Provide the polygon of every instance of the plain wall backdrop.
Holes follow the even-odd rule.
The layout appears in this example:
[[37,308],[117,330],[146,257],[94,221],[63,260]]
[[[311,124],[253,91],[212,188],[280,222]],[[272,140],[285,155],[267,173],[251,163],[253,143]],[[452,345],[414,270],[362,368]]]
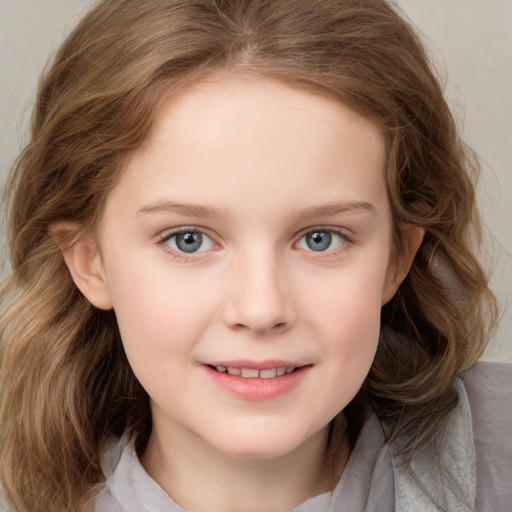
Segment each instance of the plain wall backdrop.
[[[397,3],[418,28],[426,41],[440,75],[446,84],[447,95],[466,139],[482,159],[482,173],[479,186],[479,200],[485,223],[489,229],[487,245],[493,256],[487,265],[494,269],[493,286],[502,307],[503,317],[500,327],[484,358],[512,362],[512,262],[512,0],[398,0]],[[27,140],[27,128],[39,76],[51,54],[82,15],[94,2],[90,0],[0,0],[0,184],[4,181],[13,162]],[[0,264],[0,276],[5,276],[9,266],[3,259]]]

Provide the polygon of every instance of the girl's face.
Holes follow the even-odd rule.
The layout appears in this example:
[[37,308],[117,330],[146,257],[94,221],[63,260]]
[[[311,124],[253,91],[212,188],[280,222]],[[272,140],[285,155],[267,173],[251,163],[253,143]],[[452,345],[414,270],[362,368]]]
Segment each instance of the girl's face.
[[395,268],[390,258],[391,221],[384,177],[385,148],[382,136],[373,124],[329,100],[268,81],[230,78],[201,82],[163,104],[149,139],[130,159],[123,177],[108,198],[92,263],[95,279],[75,278],[86,295],[99,307],[114,307],[126,353],[134,372],[151,398],[154,435],[164,436],[176,443],[195,443],[229,456],[275,457],[298,449],[324,430],[330,420],[352,400],[367,375],[377,347],[381,306],[393,296],[405,271]]

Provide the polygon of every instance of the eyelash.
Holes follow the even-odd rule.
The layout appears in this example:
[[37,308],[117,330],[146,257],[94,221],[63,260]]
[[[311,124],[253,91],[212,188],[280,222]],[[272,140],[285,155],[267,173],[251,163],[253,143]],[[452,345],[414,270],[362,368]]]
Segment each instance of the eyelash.
[[[344,231],[334,228],[322,226],[317,226],[308,228],[299,233],[297,240],[293,245],[295,247],[307,234],[318,232],[327,232],[338,236],[342,242],[340,247],[332,250],[323,251],[305,250],[317,259],[325,257],[334,256],[346,251],[354,242],[352,238],[348,236]],[[195,227],[182,227],[166,234],[158,239],[157,244],[163,248],[165,252],[174,258],[186,262],[198,254],[205,251],[187,253],[178,251],[169,247],[166,243],[173,238],[181,234],[198,234],[207,236],[215,245],[213,238],[208,234],[206,230]]]
[[293,244],[295,246],[309,234],[321,232],[326,232],[338,236],[341,240],[341,245],[337,248],[325,251],[321,251],[305,250],[317,259],[323,258],[327,258],[330,256],[336,256],[346,251],[354,242],[352,238],[348,236],[345,232],[339,229],[325,226],[315,226],[302,231],[299,235],[297,241]]
[[197,234],[204,235],[213,241],[212,237],[204,230],[196,227],[181,227],[159,238],[157,242],[162,247],[164,251],[175,259],[181,260],[185,262],[191,260],[189,259],[198,253],[196,252],[188,253],[177,251],[168,246],[167,242],[173,238],[181,234]]

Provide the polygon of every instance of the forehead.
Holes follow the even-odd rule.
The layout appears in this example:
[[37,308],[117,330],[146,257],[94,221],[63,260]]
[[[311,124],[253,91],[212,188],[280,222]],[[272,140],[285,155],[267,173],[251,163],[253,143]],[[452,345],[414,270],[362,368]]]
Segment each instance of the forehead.
[[166,99],[159,108],[153,128],[143,146],[132,155],[127,164],[125,173],[118,188],[132,194],[134,202],[146,203],[172,196],[183,202],[203,202],[214,207],[227,208],[235,203],[248,210],[269,209],[285,205],[291,208],[303,207],[305,203],[331,203],[342,200],[387,204],[384,176],[385,145],[382,134],[374,124],[334,101],[275,82],[248,78],[225,78],[200,82]]

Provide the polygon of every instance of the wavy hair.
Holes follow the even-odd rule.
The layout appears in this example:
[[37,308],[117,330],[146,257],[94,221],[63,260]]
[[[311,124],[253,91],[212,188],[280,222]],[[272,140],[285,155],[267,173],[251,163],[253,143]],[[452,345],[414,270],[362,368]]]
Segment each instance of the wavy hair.
[[474,255],[480,232],[474,187],[478,166],[475,157],[460,139],[452,117],[418,36],[396,8],[383,0],[104,0],[96,5],[67,38],[41,80],[32,122],[31,140],[15,164],[5,191],[12,273],[2,285],[0,330],[1,396],[0,409],[1,479],[9,497],[19,512],[83,511],[94,487],[103,480],[102,455],[107,438],[127,433],[135,438],[139,450],[144,448],[152,425],[147,395],[133,375],[125,357],[113,311],[96,310],[77,290],[66,267],[57,241],[51,234],[52,223],[63,219],[75,221],[88,231],[100,223],[104,201],[121,176],[125,158],[145,141],[160,103],[173,92],[213,73],[243,73],[272,80],[338,101],[376,124],[384,134],[387,147],[387,188],[393,216],[393,248],[395,258],[400,259],[407,225],[422,226],[426,234],[410,272],[392,301],[383,308],[381,337],[375,361],[361,391],[388,424],[389,439],[407,439],[402,452],[408,457],[435,436],[457,399],[452,383],[480,357],[497,314],[485,274]]

